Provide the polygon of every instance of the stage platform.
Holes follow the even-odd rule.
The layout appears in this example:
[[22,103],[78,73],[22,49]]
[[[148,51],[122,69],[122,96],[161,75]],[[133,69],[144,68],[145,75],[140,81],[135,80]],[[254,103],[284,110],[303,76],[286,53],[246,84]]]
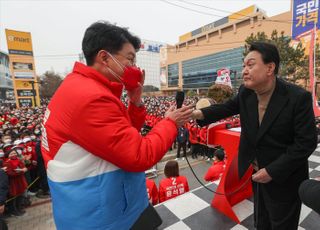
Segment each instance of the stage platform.
[[[158,229],[175,230],[186,230],[190,229],[199,230],[239,230],[254,229],[253,224],[253,199],[247,199],[234,206],[233,209],[242,223],[238,224],[222,214],[210,206],[213,196],[211,192],[202,187],[200,187],[181,196],[155,206],[164,223]],[[320,230],[320,216],[309,208],[303,205],[300,217],[300,225],[299,230]],[[314,153],[309,157],[309,166],[310,178],[320,177],[320,144]],[[219,180],[214,183],[209,183],[208,187],[214,190],[216,190]]]

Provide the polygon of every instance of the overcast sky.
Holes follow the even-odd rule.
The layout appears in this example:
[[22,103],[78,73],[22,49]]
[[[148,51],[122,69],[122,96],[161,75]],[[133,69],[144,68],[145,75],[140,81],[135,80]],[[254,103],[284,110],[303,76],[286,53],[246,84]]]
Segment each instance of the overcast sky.
[[[276,15],[290,10],[290,0],[213,0],[209,1],[181,0],[103,0],[98,1],[90,0],[75,1],[73,0],[57,0],[53,1],[45,0],[32,1],[24,0],[17,1],[13,0],[0,0],[0,50],[8,52],[5,35],[5,28],[21,31],[31,32],[32,36],[34,53],[35,57],[37,74],[42,74],[47,70],[52,70],[64,74],[72,69],[74,61],[78,59],[78,55],[81,51],[81,43],[85,29],[91,24],[98,20],[106,20],[120,26],[129,27],[129,30],[142,39],[146,39],[151,40],[174,44],[178,42],[178,37],[183,34],[189,32],[249,6],[254,4],[266,11],[268,16]],[[194,5],[193,4],[209,6],[206,8]]]

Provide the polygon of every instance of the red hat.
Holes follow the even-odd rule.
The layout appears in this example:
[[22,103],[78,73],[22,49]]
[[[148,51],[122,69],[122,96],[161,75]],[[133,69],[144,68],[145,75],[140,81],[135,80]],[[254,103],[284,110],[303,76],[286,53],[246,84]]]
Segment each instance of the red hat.
[[12,125],[16,125],[18,123],[18,119],[16,117],[12,117],[10,120],[10,122]]

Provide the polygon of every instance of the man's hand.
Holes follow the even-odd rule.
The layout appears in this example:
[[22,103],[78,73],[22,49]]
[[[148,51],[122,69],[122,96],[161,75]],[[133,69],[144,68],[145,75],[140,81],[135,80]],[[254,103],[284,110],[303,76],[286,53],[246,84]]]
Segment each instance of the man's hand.
[[0,214],[3,214],[5,209],[5,205],[1,205],[0,208]]
[[177,125],[179,127],[183,125],[191,119],[193,109],[191,108],[195,107],[192,105],[190,106],[185,106],[181,108],[175,110],[175,107],[170,107],[168,111],[165,113],[165,117],[167,117],[174,121]]
[[258,183],[267,183],[271,181],[272,179],[272,178],[268,173],[265,168],[263,168],[261,169],[254,174],[252,176],[252,180]]
[[204,116],[201,110],[194,110],[192,113],[192,119],[195,120],[203,120],[204,118]]
[[138,107],[141,105],[141,97],[143,90],[143,86],[145,78],[145,70],[142,70],[142,78],[141,82],[138,83],[139,86],[136,88],[130,91],[127,91],[129,97],[131,102]]

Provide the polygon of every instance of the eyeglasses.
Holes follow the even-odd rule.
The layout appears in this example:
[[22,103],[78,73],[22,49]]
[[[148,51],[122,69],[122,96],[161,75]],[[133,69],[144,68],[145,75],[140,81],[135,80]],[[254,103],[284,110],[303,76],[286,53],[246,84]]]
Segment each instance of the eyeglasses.
[[117,53],[117,55],[121,56],[128,60],[129,61],[131,66],[135,66],[136,64],[136,58],[134,57],[129,57],[120,53]]

